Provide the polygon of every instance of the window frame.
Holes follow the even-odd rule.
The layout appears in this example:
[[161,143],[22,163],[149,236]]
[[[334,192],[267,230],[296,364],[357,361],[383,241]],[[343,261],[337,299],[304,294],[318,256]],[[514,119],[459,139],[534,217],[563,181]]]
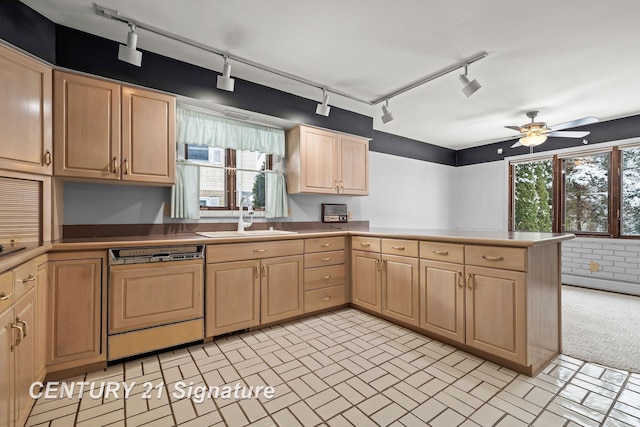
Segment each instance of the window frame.
[[[515,166],[519,164],[549,159],[553,159],[552,198],[552,232],[557,233],[567,232],[580,236],[627,239],[639,239],[640,235],[622,234],[622,226],[623,176],[621,172],[623,150],[629,148],[640,147],[640,140],[634,138],[633,142],[624,143],[608,144],[599,147],[595,146],[586,150],[581,147],[567,150],[559,150],[554,152],[520,156],[505,159],[508,163],[508,230],[513,232],[515,227]],[[565,201],[565,181],[563,177],[562,161],[566,158],[596,154],[610,151],[610,160],[608,181],[608,218],[609,228],[608,232],[580,232],[563,230]]]
[[[193,164],[198,166],[211,167],[225,170],[225,195],[228,202],[226,206],[199,206],[200,213],[213,211],[216,212],[238,210],[236,185],[237,183],[237,164],[236,166],[237,156],[236,149],[229,148],[225,148],[225,164],[220,166],[212,164],[210,166],[206,165],[201,162]],[[266,154],[265,165],[265,170],[271,170],[273,166],[273,154]],[[189,144],[185,143],[184,146],[185,160],[189,162],[188,154]],[[255,211],[264,211],[264,208],[255,208]],[[248,210],[248,207],[243,207],[243,210]],[[261,172],[257,170],[255,172]]]

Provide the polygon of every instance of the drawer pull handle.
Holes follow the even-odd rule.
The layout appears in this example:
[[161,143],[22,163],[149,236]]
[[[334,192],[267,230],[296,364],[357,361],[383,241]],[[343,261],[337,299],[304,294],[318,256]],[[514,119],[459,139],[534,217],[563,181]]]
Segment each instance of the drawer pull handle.
[[457,283],[457,284],[459,288],[463,288],[462,280],[463,276],[463,274],[462,272],[458,272]]
[[331,257],[323,257],[325,258],[321,258],[320,261],[325,262],[330,261],[331,259]]
[[361,242],[360,245],[364,247],[368,247],[371,246],[371,243],[369,243]]
[[470,273],[468,273],[466,279],[467,288],[470,290],[471,290],[474,288],[471,286],[472,274]]
[[3,292],[1,293],[0,294],[0,301],[4,301],[9,299],[12,295],[12,293],[6,294]]
[[330,297],[324,297],[319,300],[323,301],[328,301],[332,298]]
[[392,248],[398,250],[405,250],[405,246],[399,246],[393,245]]
[[327,247],[332,245],[332,243],[323,243],[319,246],[323,247]]
[[44,158],[44,164],[48,166],[52,164],[52,156],[50,151],[48,149],[45,153]]
[[328,280],[332,278],[332,277],[331,275],[327,275],[327,276],[322,277],[322,280]]
[[16,324],[12,322],[11,324],[10,322],[10,327],[13,329],[18,329],[20,333],[20,335],[16,340],[15,344],[12,344],[10,348],[11,353],[15,349],[21,343],[25,336],[24,331],[21,327]]
[[255,278],[258,279],[259,279],[259,268],[256,264],[255,269]]
[[129,173],[129,171],[128,160],[126,159],[123,160],[124,175],[128,175]]
[[448,251],[436,250],[432,250],[432,253],[439,255],[447,255],[449,254]]
[[23,339],[27,337],[28,325],[26,321],[20,320],[20,319],[16,317],[16,323],[24,324],[23,325]]
[[268,249],[254,249],[253,252],[259,253],[263,253],[268,251]]
[[501,256],[491,256],[483,255],[482,258],[489,261],[499,261],[505,259]]
[[35,281],[37,277],[32,275],[33,274],[29,274],[27,278],[23,279],[22,282],[23,284],[29,282]]
[[115,174],[119,173],[118,172],[119,164],[118,166],[118,161],[117,157],[114,157],[113,160],[113,167],[112,172]]

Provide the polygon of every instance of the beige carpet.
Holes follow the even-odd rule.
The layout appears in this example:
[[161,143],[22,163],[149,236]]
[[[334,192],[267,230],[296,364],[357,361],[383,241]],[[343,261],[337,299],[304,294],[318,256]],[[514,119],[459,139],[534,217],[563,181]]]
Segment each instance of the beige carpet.
[[563,353],[582,360],[593,362],[609,367],[639,373],[640,369],[640,297],[564,285],[562,289]]

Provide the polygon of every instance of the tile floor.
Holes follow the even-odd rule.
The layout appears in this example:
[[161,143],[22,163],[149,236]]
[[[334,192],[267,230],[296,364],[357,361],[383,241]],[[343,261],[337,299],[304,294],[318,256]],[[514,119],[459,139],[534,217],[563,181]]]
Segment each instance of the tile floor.
[[[282,325],[220,339],[213,342],[118,365],[66,381],[68,385],[82,381],[135,384],[128,399],[123,397],[91,398],[88,390],[80,397],[49,399],[37,400],[26,426],[198,426],[318,426],[430,426],[435,427],[470,426],[640,426],[640,375],[607,368],[561,355],[535,378],[524,376],[355,309],[342,309]],[[275,386],[275,396],[269,400],[263,395],[258,399],[211,398],[199,399],[179,398],[177,384],[182,381],[185,385],[218,386]],[[151,391],[149,399],[143,399],[145,391]]]

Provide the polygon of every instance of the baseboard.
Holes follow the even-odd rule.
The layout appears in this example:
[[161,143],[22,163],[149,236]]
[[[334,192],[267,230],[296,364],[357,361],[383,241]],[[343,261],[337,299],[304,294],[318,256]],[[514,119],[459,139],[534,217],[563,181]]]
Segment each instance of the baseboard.
[[568,285],[576,286],[595,289],[628,294],[633,295],[640,296],[640,286],[636,284],[625,282],[611,280],[599,279],[581,276],[562,274],[562,283]]

